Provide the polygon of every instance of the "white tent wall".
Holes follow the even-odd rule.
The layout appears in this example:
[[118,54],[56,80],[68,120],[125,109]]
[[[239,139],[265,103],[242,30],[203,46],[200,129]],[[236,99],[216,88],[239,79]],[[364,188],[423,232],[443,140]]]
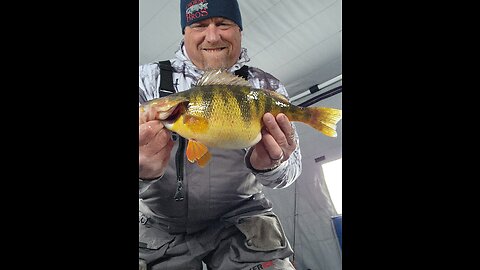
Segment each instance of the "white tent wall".
[[[342,154],[342,145],[341,122],[339,122],[338,137],[334,138],[327,137],[317,131],[312,132],[312,128],[302,123],[295,123],[299,134],[300,144],[302,155],[302,173],[294,184],[284,189],[274,189],[264,188],[263,191],[273,204],[273,210],[279,217],[284,227],[288,239],[295,252],[294,259],[296,268],[300,270],[312,269],[319,270],[342,270],[341,250],[331,222],[331,217],[337,214],[329,194],[323,173],[322,164],[341,158]],[[341,103],[341,93],[316,103],[311,106],[328,106]],[[315,158],[322,157],[326,158],[316,163]]]

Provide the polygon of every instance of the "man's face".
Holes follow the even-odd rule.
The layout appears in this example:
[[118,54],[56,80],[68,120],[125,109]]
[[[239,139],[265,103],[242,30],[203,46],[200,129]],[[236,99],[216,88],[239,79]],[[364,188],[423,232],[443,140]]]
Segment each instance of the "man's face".
[[240,29],[233,21],[220,17],[214,17],[197,22],[185,27],[185,31],[184,40],[187,53],[192,62],[200,69],[205,70],[222,68],[227,69],[234,65],[239,58],[241,50],[241,33]]

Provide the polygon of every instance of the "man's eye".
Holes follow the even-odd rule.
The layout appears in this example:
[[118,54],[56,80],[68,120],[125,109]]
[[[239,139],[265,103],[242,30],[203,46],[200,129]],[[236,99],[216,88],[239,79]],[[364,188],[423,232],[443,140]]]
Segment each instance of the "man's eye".
[[218,27],[222,29],[227,29],[233,26],[231,25],[233,24],[227,23],[221,23],[217,24],[217,28]]
[[207,27],[204,25],[197,24],[193,24],[189,27],[193,28],[197,28],[196,29]]

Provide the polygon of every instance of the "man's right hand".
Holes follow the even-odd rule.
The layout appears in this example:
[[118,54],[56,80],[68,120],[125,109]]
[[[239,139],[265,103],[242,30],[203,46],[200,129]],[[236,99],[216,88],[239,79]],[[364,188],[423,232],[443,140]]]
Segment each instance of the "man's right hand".
[[163,175],[167,167],[171,152],[174,144],[171,138],[171,131],[165,128],[161,122],[157,120],[152,120],[144,123],[140,123],[139,128],[139,178],[145,180],[158,178]]

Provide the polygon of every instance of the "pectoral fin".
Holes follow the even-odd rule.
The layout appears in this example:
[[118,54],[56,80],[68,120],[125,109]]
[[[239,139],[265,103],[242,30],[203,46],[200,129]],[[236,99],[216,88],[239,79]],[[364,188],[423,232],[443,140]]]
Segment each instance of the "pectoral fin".
[[208,129],[208,127],[209,123],[207,119],[202,117],[196,116],[194,116],[186,114],[184,117],[184,125],[186,126],[192,131],[196,133],[205,133]]
[[186,155],[188,160],[193,164],[196,160],[198,164],[198,165],[202,167],[206,165],[206,164],[210,158],[210,154],[207,147],[201,143],[191,140],[189,140],[188,143],[186,151]]

